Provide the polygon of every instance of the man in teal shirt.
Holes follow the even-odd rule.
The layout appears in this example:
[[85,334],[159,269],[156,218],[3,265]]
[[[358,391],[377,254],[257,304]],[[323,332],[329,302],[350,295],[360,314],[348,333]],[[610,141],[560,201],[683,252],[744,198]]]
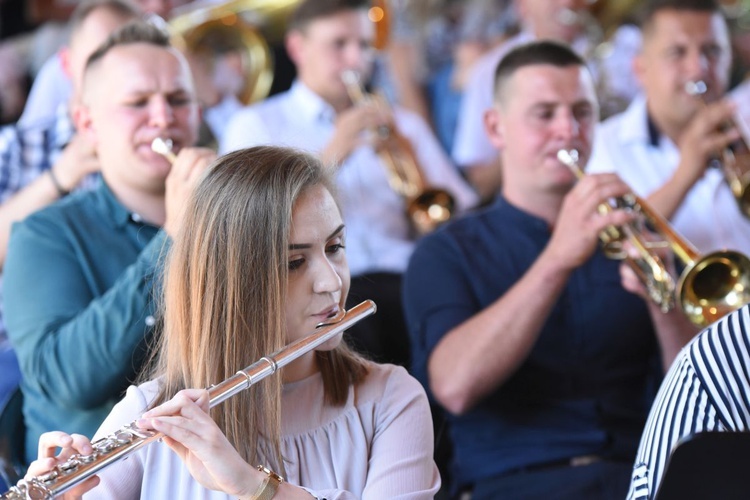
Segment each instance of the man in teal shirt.
[[[39,434],[54,429],[91,436],[141,368],[149,339],[154,334],[159,258],[170,235],[176,233],[180,209],[199,175],[214,157],[212,152],[189,147],[196,141],[199,114],[189,69],[183,57],[169,46],[168,37],[155,27],[137,22],[116,31],[88,60],[85,71],[79,132],[90,136],[101,164],[102,184],[92,192],[78,193],[31,216],[13,228],[5,269],[5,310],[9,337],[16,350],[23,375],[24,415],[27,427],[26,456],[29,461],[35,457]],[[150,150],[151,141],[158,137],[172,140],[177,155],[174,164]]]

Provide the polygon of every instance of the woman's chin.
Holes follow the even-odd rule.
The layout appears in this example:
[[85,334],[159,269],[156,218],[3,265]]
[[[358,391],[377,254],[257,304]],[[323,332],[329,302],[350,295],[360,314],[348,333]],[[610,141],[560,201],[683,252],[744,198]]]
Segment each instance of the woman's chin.
[[335,336],[327,341],[316,348],[316,351],[330,351],[335,349],[341,343],[343,334],[341,333]]

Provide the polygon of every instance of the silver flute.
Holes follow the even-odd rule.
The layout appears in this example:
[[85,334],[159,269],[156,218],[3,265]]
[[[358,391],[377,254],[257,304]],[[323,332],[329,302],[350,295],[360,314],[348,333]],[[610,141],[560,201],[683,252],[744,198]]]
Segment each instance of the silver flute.
[[[106,467],[128,456],[139,449],[163,437],[163,433],[139,429],[134,420],[115,432],[92,443],[94,451],[87,455],[74,454],[66,461],[45,474],[25,480],[21,480],[0,498],[6,500],[52,499],[64,493],[97,473]],[[209,406],[213,407],[243,391],[259,381],[273,374],[280,368],[318,347],[366,317],[375,313],[377,307],[373,301],[367,300],[346,311],[341,311],[333,317],[318,325],[314,332],[257,361],[220,383],[208,388],[210,400]]]

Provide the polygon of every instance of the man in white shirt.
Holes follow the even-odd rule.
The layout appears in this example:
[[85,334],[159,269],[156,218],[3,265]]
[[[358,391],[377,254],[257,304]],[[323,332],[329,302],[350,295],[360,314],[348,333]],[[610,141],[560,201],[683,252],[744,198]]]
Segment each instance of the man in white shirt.
[[[646,197],[656,210],[671,220],[676,229],[703,253],[725,247],[750,254],[750,222],[740,211],[720,168],[709,167],[718,153],[738,139],[739,133],[735,128],[725,129],[724,124],[736,115],[737,107],[729,98],[722,98],[728,85],[731,56],[727,26],[718,3],[712,0],[653,0],[646,11],[643,26],[643,49],[634,62],[634,70],[645,91],[625,112],[604,122],[597,134],[588,172],[614,171],[640,195]],[[688,83],[700,81],[706,84],[705,104],[685,88]]]
[[472,72],[462,97],[452,155],[454,162],[464,169],[468,178],[483,198],[491,198],[497,193],[500,183],[499,155],[485,133],[483,117],[486,111],[493,107],[493,91],[492,84],[496,67],[505,54],[516,46],[536,40],[549,39],[567,44],[586,59],[597,81],[597,94],[604,110],[626,103],[637,93],[636,81],[628,75],[619,73],[614,77],[615,67],[630,63],[640,44],[640,35],[637,29],[631,26],[623,26],[611,37],[609,51],[597,51],[602,40],[602,32],[596,21],[586,10],[589,2],[582,0],[516,0],[516,5],[523,29],[520,33],[486,54],[478,60]]
[[287,145],[318,153],[325,162],[337,169],[338,194],[347,228],[346,241],[348,259],[353,278],[350,296],[353,303],[369,297],[378,303],[379,313],[349,337],[357,349],[380,360],[408,364],[408,340],[401,310],[401,277],[414,247],[414,233],[405,214],[405,200],[389,187],[386,166],[378,155],[372,132],[392,120],[399,132],[407,138],[430,185],[451,191],[460,211],[476,203],[476,195],[461,179],[427,125],[416,115],[397,109],[390,118],[375,103],[353,105],[342,79],[342,73],[350,69],[366,76],[371,68],[374,27],[367,17],[367,2],[360,0],[307,0],[300,5],[291,19],[286,41],[288,53],[297,67],[298,79],[290,90],[239,112],[230,123],[220,149],[224,152],[261,144]]

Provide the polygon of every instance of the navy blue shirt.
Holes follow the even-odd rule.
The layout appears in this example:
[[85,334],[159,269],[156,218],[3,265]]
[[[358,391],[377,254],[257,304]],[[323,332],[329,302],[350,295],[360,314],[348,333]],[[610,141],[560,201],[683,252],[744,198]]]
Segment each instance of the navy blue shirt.
[[[660,372],[658,346],[645,302],[622,288],[618,270],[619,263],[606,258],[599,250],[585,264],[573,272],[542,328],[541,334],[524,364],[500,387],[463,416],[449,416],[455,456],[455,479],[462,485],[529,466],[582,455],[595,454],[632,461]],[[413,371],[429,391],[426,366],[431,352],[445,334],[498,299],[522,278],[548,243],[552,232],[545,221],[521,211],[500,198],[492,207],[451,224],[422,240],[413,254],[404,280],[404,305],[413,348]]]

